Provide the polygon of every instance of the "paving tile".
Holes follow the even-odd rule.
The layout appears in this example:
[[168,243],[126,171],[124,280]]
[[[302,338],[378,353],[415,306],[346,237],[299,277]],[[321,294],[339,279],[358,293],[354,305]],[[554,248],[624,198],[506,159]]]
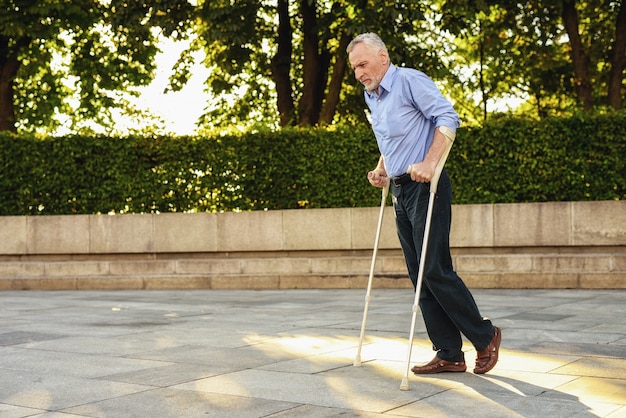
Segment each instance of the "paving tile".
[[230,418],[256,418],[293,408],[298,405],[287,402],[280,402],[259,398],[224,395],[193,390],[157,389],[143,392],[66,409],[63,412],[89,416],[100,417],[144,418],[148,417],[171,418],[208,416]]
[[572,396],[556,404],[552,400],[520,395],[506,395],[487,393],[482,393],[471,390],[465,390],[453,389],[393,410],[393,415],[412,417],[421,417],[446,418],[451,416],[472,418],[477,417],[485,418],[532,417],[597,417],[596,413],[605,414],[612,410],[612,406],[608,405],[599,411],[595,411]]
[[46,411],[30,408],[26,408],[18,406],[13,405],[9,405],[0,403],[0,416],[3,418],[20,418],[28,416],[37,416],[37,415],[45,412]]
[[[580,290],[483,289],[472,291],[482,312],[504,329],[499,364],[488,375],[473,375],[474,347],[463,340],[469,372],[407,377],[410,391],[399,390],[406,365],[413,293],[408,289],[374,289],[361,350],[361,367],[354,367],[362,325],[365,291],[351,289],[311,290],[254,290],[0,291],[0,416],[60,418],[217,416],[222,417],[440,417],[459,416],[530,417],[626,417],[626,314],[626,291]],[[418,313],[410,364],[428,362],[434,354]]]
[[28,416],[28,418],[85,418],[85,416],[83,415],[78,415],[60,412],[47,412],[45,413],[36,415]]
[[[559,368],[576,361],[581,357],[575,356],[529,353],[525,352],[505,350],[507,349],[500,348],[498,364],[496,366],[497,370],[502,370],[526,372],[545,373],[555,372]],[[466,354],[466,359],[475,359],[475,351]]]
[[[435,375],[429,375],[419,376],[419,379],[426,381],[436,382],[441,385],[442,380],[448,382],[447,387],[454,389],[459,389],[472,390],[479,393],[507,396],[514,396],[531,397],[538,396],[549,390],[553,390],[563,385],[576,379],[576,377],[569,376],[527,372],[521,372],[505,370],[494,370],[490,373],[483,375],[476,375],[470,372],[462,373],[451,373]],[[451,384],[451,382],[456,382],[456,384]]]
[[374,418],[389,417],[389,415],[359,411],[358,412],[353,410],[327,407],[321,407],[313,405],[301,405],[288,410],[267,416],[267,418],[277,418],[281,417],[298,418],[324,418],[347,417]]
[[580,377],[556,388],[555,391],[548,391],[541,395],[550,398],[561,399],[565,397],[573,396],[590,403],[595,402],[609,403],[615,406],[624,406],[626,402],[626,380],[622,379],[596,378],[594,377]]
[[164,362],[107,356],[89,355],[39,350],[33,350],[9,347],[0,347],[0,370],[8,370],[50,374],[55,372],[61,376],[72,376],[88,378],[94,378],[111,374],[117,372],[133,370],[138,370],[168,364]]
[[527,352],[535,353],[556,354],[562,354],[574,356],[613,357],[622,358],[626,358],[626,345],[619,344],[619,340],[610,344],[600,344],[592,342],[571,343],[553,342],[541,342],[529,345],[525,348]]
[[621,334],[617,333],[593,333],[582,331],[558,330],[544,329],[536,327],[531,327],[527,325],[518,326],[519,324],[514,323],[501,327],[503,331],[502,344],[506,344],[509,341],[521,340],[535,344],[541,342],[555,342],[567,344],[584,342],[602,344],[607,344],[614,343],[620,338]]
[[[600,377],[620,379],[626,379],[626,358],[608,358],[594,357],[580,359],[553,370],[551,371],[555,373],[588,377]],[[626,386],[624,396],[626,399]]]
[[548,313],[528,312],[524,312],[508,316],[502,319],[509,319],[517,321],[546,321],[550,322],[562,320],[566,318],[569,318],[573,315],[553,314]]
[[182,346],[184,343],[166,333],[141,332],[123,335],[105,336],[91,336],[87,335],[66,337],[53,340],[39,341],[31,341],[27,343],[23,343],[19,347],[23,348],[79,354],[89,354],[109,356],[127,356],[131,357],[136,354],[152,350]]
[[26,371],[20,371],[3,369],[0,375],[0,404],[6,404],[28,408],[39,409],[49,411],[55,411],[72,406],[90,403],[138,392],[145,391],[148,387],[141,385],[103,381],[71,376],[52,372],[47,373]]
[[626,407],[622,407],[617,409],[611,413],[605,416],[609,417],[607,418],[612,418],[625,417],[626,415]]
[[63,335],[34,332],[16,331],[0,333],[0,346],[4,346],[17,345],[37,341],[44,341],[57,339],[63,337]]
[[254,368],[287,360],[298,358],[296,354],[286,352],[279,350],[274,351],[262,349],[257,349],[256,346],[238,348],[234,349],[230,348],[218,348],[199,346],[186,346],[160,350],[143,353],[136,355],[137,359],[150,360],[158,362],[172,363],[193,364],[210,367],[214,374],[221,374],[250,368]]
[[585,330],[589,332],[610,333],[618,333],[622,335],[626,333],[626,324],[620,323],[615,321],[607,320],[606,323],[602,323],[588,328]]
[[208,377],[221,373],[216,368],[208,366],[204,366],[196,364],[183,364],[177,363],[164,366],[114,374],[101,377],[100,379],[112,381],[138,384],[159,387],[167,387]]
[[[258,370],[246,370],[175,386],[174,388],[213,393],[220,393],[235,396],[243,396],[328,407],[381,413],[409,402],[415,399],[430,396],[441,391],[437,386],[422,384],[416,391],[399,391],[400,382],[374,374],[362,368],[352,367],[321,374],[307,375]],[[355,378],[348,378],[351,374]]]

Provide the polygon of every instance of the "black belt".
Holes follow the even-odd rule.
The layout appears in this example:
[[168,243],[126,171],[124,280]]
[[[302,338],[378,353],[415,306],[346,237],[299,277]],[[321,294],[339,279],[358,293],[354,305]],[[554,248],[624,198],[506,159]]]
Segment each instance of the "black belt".
[[405,185],[411,182],[412,181],[411,177],[409,173],[405,173],[401,175],[396,177],[391,177],[391,183],[396,186],[400,186]]

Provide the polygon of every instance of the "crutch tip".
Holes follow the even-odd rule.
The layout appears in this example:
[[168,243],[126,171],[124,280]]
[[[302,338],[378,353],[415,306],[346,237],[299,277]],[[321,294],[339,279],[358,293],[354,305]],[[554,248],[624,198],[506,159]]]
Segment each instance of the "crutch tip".
[[358,367],[360,367],[362,365],[360,357],[356,357],[354,361],[353,366]]
[[406,391],[410,390],[408,382],[408,378],[407,377],[403,377],[400,387],[400,390]]

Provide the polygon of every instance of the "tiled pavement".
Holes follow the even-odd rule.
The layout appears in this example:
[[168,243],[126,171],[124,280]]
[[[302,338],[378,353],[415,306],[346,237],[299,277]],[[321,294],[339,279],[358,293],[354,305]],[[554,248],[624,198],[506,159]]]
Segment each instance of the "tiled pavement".
[[[468,373],[409,377],[410,391],[399,390],[405,368],[413,295],[407,290],[372,290],[361,367],[354,367],[363,313],[365,290],[287,290],[249,291],[243,290],[125,291],[0,291],[0,418],[27,417],[351,417],[626,417],[626,290],[473,290],[481,311],[504,331],[498,366],[482,377],[471,373],[475,352],[469,343],[465,345]],[[429,361],[433,355],[419,315],[411,363]]]

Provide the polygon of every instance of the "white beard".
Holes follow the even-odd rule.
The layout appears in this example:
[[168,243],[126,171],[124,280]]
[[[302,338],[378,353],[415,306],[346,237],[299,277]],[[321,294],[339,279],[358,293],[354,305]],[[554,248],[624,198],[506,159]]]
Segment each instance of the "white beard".
[[370,94],[375,91],[377,91],[380,84],[384,75],[384,71],[381,71],[377,76],[372,79],[373,80],[372,84],[374,85],[370,88],[366,87],[366,91]]

